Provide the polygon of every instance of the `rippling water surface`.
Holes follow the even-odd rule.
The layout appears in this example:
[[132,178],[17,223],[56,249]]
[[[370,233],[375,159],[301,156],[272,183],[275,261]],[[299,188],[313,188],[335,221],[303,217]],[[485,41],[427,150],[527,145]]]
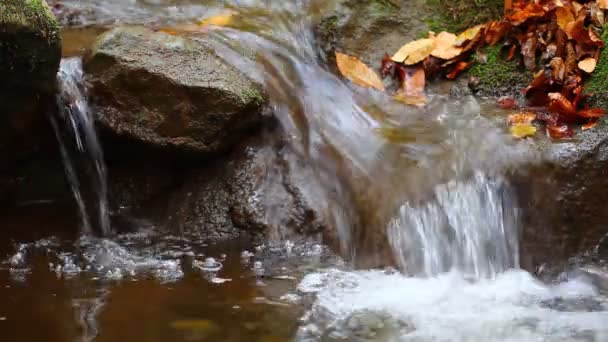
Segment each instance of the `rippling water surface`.
[[[60,208],[30,208],[1,217],[0,259],[0,332],[9,341],[530,341],[608,341],[608,270],[604,264],[581,262],[545,283],[519,268],[519,204],[503,173],[543,157],[530,141],[513,141],[506,133],[495,109],[471,97],[455,99],[439,91],[430,93],[427,107],[416,109],[400,105],[384,94],[357,88],[332,74],[320,55],[311,28],[317,17],[333,5],[333,1],[182,1],[72,0],[51,2],[64,24],[78,26],[65,30],[64,56],[80,55],[98,33],[118,24],[144,24],[154,28],[171,27],[196,39],[210,39],[219,54],[267,89],[271,106],[292,148],[312,167],[315,176],[308,185],[309,196],[326,211],[336,228],[343,261],[315,242],[285,241],[281,231],[272,232],[269,244],[256,246],[241,242],[210,246],[195,231],[173,236],[144,221],[133,222],[134,231],[106,238],[82,237],[79,219]],[[192,22],[227,11],[236,11],[232,26],[210,32],[190,32]],[[377,254],[394,261],[400,269],[355,270],[349,265],[364,263]],[[390,243],[380,251],[374,243],[379,236]]]

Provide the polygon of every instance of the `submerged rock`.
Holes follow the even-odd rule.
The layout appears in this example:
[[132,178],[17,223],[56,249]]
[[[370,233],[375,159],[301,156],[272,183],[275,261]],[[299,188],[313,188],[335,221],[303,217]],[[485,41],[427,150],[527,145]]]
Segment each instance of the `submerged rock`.
[[574,140],[553,144],[549,147],[550,153],[548,160],[515,177],[516,188],[523,211],[522,254],[524,267],[532,269],[544,263],[553,264],[561,262],[574,255],[590,251],[600,244],[601,239],[608,233],[608,162],[608,127],[604,122],[590,130],[578,133]]
[[187,174],[183,183],[170,197],[168,209],[169,228],[185,231],[192,230],[201,232],[212,241],[245,236],[249,237],[262,236],[279,240],[296,239],[306,236],[314,236],[324,231],[328,225],[324,217],[322,204],[325,199],[314,196],[314,176],[289,149],[269,138],[270,142],[256,142],[236,148],[234,152],[221,159],[191,169]]
[[90,98],[101,125],[118,136],[128,137],[152,146],[186,152],[210,154],[225,150],[239,140],[247,130],[253,127],[261,121],[264,98],[259,87],[244,75],[223,60],[206,43],[135,27],[115,28],[101,37],[85,61],[84,67],[90,82]]

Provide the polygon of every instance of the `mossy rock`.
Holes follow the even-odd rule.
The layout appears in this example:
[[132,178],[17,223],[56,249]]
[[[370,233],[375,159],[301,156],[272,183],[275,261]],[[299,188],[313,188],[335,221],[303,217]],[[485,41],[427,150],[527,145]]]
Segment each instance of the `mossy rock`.
[[477,94],[483,96],[519,95],[524,87],[532,81],[532,74],[519,65],[516,61],[506,61],[506,54],[499,45],[486,48],[484,52],[488,54],[486,63],[475,63],[468,72],[471,78],[470,84],[473,91]]
[[118,27],[101,36],[84,62],[84,69],[87,75],[90,99],[102,127],[117,136],[121,136],[157,148],[181,152],[201,154],[215,154],[226,150],[240,140],[248,130],[263,122],[262,110],[266,101],[262,89],[249,78],[216,54],[211,42],[204,39],[194,40],[149,30],[142,27]]
[[31,88],[49,89],[53,87],[61,57],[61,42],[59,25],[48,6],[44,0],[1,0],[0,5],[0,72],[3,76],[0,84],[4,86],[8,83]]

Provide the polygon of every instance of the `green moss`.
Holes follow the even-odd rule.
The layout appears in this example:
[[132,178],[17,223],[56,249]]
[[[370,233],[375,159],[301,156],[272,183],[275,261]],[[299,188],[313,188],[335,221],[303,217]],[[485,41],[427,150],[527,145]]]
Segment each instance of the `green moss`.
[[512,90],[520,89],[532,80],[532,75],[519,66],[515,61],[506,61],[506,56],[502,51],[500,46],[496,46],[486,48],[487,58],[487,64],[476,63],[469,71],[469,75],[475,77],[478,81],[474,88],[477,92],[488,94],[496,93],[499,89],[503,90],[507,89]]
[[251,102],[257,104],[257,105],[261,105],[265,102],[264,98],[261,93],[256,89],[252,88],[244,90],[241,94],[243,100],[247,103]]
[[[604,48],[601,52],[596,68],[591,77],[586,83],[584,91],[588,94],[593,94],[589,101],[589,104],[594,107],[599,107],[608,110],[608,49]],[[608,42],[608,27],[606,27],[601,37],[604,42]]]
[[0,51],[0,73],[5,81],[9,80],[24,84],[40,82],[40,86],[46,88],[54,83],[55,77],[61,56],[61,49],[60,26],[45,1],[41,0],[0,0]]
[[472,26],[492,20],[496,20],[502,16],[503,12],[504,0],[426,0],[426,4],[435,14],[425,20],[429,30],[436,32],[446,31],[456,33],[460,32]]

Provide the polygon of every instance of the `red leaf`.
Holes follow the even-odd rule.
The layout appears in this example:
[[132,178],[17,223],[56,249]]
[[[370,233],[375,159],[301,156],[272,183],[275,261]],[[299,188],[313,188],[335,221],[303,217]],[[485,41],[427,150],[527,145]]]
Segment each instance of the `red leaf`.
[[547,124],[546,126],[549,136],[554,139],[560,139],[565,138],[572,137],[574,133],[573,131],[568,125],[564,124]]
[[578,116],[586,118],[597,118],[601,117],[605,115],[605,111],[603,109],[599,108],[593,108],[589,109],[583,109],[578,111],[577,114]]
[[499,98],[497,102],[497,103],[500,108],[507,109],[511,109],[517,106],[517,101],[512,97],[508,96],[504,96],[500,98]]
[[397,63],[392,60],[390,55],[386,54],[382,60],[381,69],[381,75],[384,79],[387,75],[390,75],[394,77],[395,73],[395,68],[396,64]]

